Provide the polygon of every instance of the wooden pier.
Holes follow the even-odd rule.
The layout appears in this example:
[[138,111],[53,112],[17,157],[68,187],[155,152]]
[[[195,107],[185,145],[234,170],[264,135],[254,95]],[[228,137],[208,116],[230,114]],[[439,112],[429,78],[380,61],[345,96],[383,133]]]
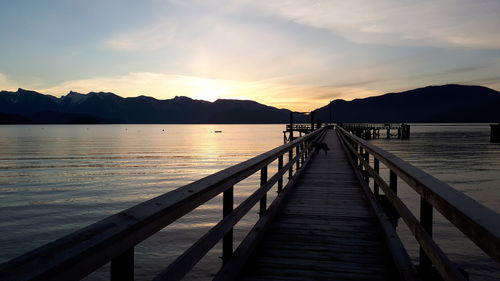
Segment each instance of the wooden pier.
[[322,152],[306,167],[285,204],[280,210],[271,224],[257,251],[247,264],[238,280],[395,280],[397,275],[389,251],[386,246],[381,227],[345,155],[335,131],[330,130],[324,140],[331,149],[326,155]]
[[388,139],[392,138],[403,139],[410,139],[410,125],[406,124],[388,124],[390,123],[381,124],[355,123],[344,123],[338,125],[343,128],[347,131],[365,140],[376,139],[380,138],[381,134],[380,132],[382,131],[384,136]]
[[[258,156],[170,192],[137,205],[0,265],[0,280],[80,280],[107,263],[111,263],[111,280],[134,280],[134,246],[219,194],[223,194],[222,219],[188,249],[156,276],[153,280],[180,280],[221,240],[223,256],[220,269],[213,280],[441,280],[467,280],[466,268],[461,270],[449,259],[432,238],[433,211],[438,211],[469,239],[494,260],[500,263],[500,215],[397,157],[371,144],[339,127],[328,126],[314,130],[303,136]],[[418,264],[411,261],[395,230],[398,218],[409,227],[421,249]],[[257,204],[260,218],[242,241],[234,249],[233,226]],[[420,212],[418,219],[397,196],[398,181],[404,181],[420,195]],[[234,185],[256,173],[260,175],[260,184],[240,205],[234,206]],[[325,142],[330,148],[327,154],[312,150],[313,142]],[[382,164],[390,170],[388,179],[378,175]],[[278,195],[271,203],[266,196],[269,191],[277,191]],[[275,165],[278,169],[268,169],[268,165]]]

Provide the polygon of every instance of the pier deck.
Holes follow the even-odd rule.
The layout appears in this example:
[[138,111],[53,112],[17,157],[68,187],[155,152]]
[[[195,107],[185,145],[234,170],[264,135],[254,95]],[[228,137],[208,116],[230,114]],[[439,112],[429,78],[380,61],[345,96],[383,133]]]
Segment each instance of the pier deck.
[[386,248],[382,232],[372,209],[368,202],[351,166],[348,162],[335,131],[330,130],[324,140],[331,149],[326,156],[322,151],[313,158],[292,190],[287,201],[278,213],[255,254],[241,276],[241,280],[391,280],[391,258]]

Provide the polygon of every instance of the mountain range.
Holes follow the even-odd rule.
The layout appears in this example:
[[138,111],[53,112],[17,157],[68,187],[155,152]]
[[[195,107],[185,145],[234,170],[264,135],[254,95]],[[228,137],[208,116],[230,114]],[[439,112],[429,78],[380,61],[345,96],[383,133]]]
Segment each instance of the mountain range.
[[[5,124],[12,123],[78,124],[89,123],[125,123],[140,124],[163,123],[243,123],[288,123],[290,111],[286,109],[280,109],[268,106],[249,100],[240,100],[220,99],[213,102],[198,100],[180,96],[172,99],[160,100],[151,97],[143,96],[123,98],[112,93],[102,92],[93,92],[86,94],[71,92],[59,98],[50,95],[46,95],[33,91],[18,89],[17,92],[0,91],[0,122]],[[298,116],[299,120],[306,121],[306,116]]]
[[[249,100],[241,100],[221,99],[211,102],[183,97],[161,100],[145,96],[123,98],[112,93],[100,92],[93,92],[86,94],[71,92],[59,98],[20,88],[16,92],[0,91],[0,124],[78,124],[101,123],[133,123],[137,124],[160,123],[230,123],[234,124],[265,123],[289,123],[290,110],[272,107]],[[500,122],[500,92],[481,86],[452,85],[431,86],[398,93],[392,93],[349,101],[341,100],[334,100],[327,105],[315,110],[315,118],[326,122],[423,122]],[[294,123],[309,122],[308,116],[301,114],[294,114]]]
[[390,93],[382,95],[349,101],[341,100],[335,100],[323,107],[315,110],[316,118],[327,122],[331,121],[340,123],[349,122],[358,123],[362,122],[373,123],[463,123],[500,122],[500,92],[486,87],[450,84],[439,86],[430,86],[397,93]]

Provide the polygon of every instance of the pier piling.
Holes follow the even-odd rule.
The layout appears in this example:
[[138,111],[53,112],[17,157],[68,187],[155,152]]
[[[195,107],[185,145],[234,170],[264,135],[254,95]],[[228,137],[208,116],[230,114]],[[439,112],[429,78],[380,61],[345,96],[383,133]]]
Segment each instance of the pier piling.
[[500,123],[496,124],[491,124],[490,126],[491,130],[490,135],[490,142],[495,143],[500,143]]

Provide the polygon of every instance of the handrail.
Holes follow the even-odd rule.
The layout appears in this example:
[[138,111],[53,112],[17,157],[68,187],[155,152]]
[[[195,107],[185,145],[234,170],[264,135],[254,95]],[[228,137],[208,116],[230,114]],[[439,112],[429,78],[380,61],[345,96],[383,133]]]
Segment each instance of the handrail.
[[401,127],[402,124],[400,123],[341,123],[343,124],[338,124],[339,127],[346,128],[392,128],[392,129]]
[[[337,131],[342,140],[348,144],[349,151],[359,162],[359,167],[364,168],[364,172],[374,179],[374,193],[378,196],[378,187],[382,188],[388,200],[410,228],[421,247],[420,259],[421,267],[429,267],[428,261],[432,263],[443,277],[447,280],[465,280],[432,239],[432,209],[435,208],[487,254],[500,263],[500,215],[475,201],[459,191],[388,152],[369,143],[349,133],[341,127],[337,127]],[[421,196],[421,208],[420,222],[415,218],[411,212],[397,196],[397,177],[401,178]],[[388,185],[379,175],[379,162],[384,163],[390,170],[390,182]],[[369,154],[374,158],[374,168],[369,165]]]
[[[224,193],[224,219],[218,224],[223,224],[224,248],[223,260],[227,260],[232,252],[232,227],[246,212],[249,205],[253,206],[260,199],[260,207],[261,213],[266,210],[266,193],[274,183],[278,182],[278,193],[283,187],[283,175],[288,171],[290,181],[293,175],[293,165],[296,165],[296,173],[304,164],[305,158],[310,156],[311,142],[325,133],[328,127],[323,127],[302,137],[238,164],[127,209],[34,250],[0,265],[0,280],[79,280],[105,264],[111,261],[111,280],[133,280],[133,252],[134,246],[219,194]],[[233,185],[261,170],[261,186],[253,195],[233,211]],[[278,173],[267,181],[267,165],[278,159]],[[288,163],[283,167],[283,156],[288,152]],[[295,157],[291,156],[295,149]],[[218,233],[217,240],[222,236]]]

